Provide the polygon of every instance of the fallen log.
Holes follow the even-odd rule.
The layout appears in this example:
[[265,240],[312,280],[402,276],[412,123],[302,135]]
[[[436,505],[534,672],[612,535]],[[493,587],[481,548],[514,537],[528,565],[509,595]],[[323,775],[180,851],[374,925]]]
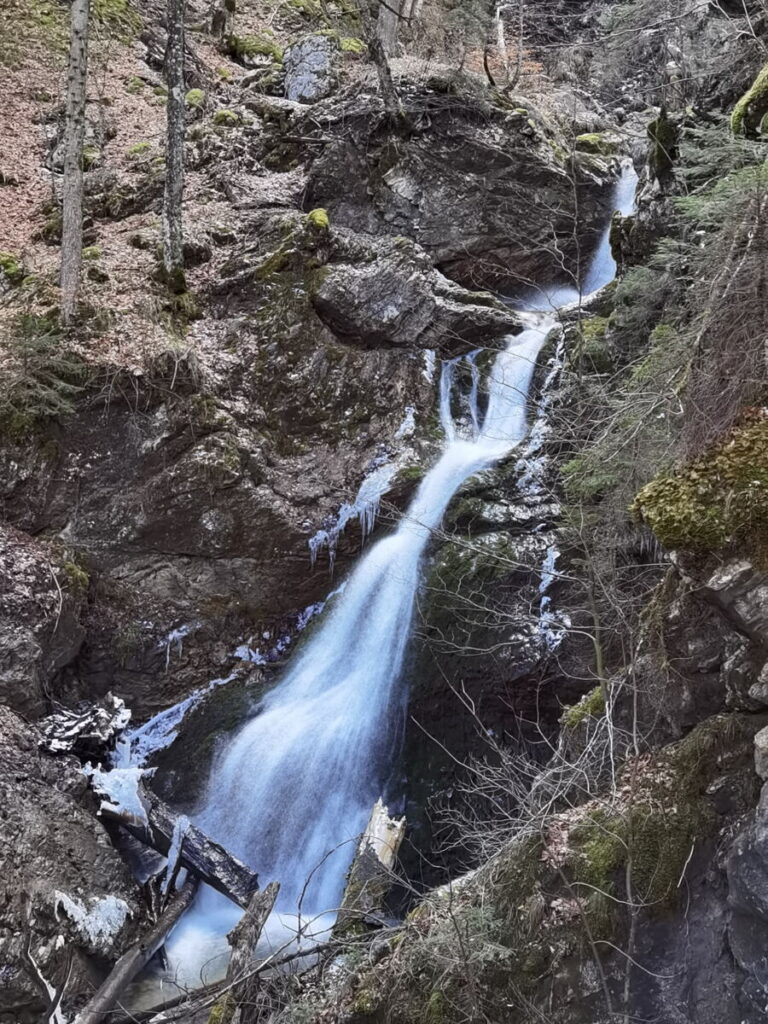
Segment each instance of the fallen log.
[[121,773],[136,771],[116,769],[110,772],[92,772],[94,789],[104,798],[99,813],[104,820],[120,825],[133,836],[165,857],[172,853],[180,865],[213,888],[247,910],[253,892],[258,890],[258,875],[199,829],[172,811],[163,801],[134,778],[130,780],[134,788],[129,800],[125,798],[125,786],[114,787]]
[[172,898],[154,926],[118,960],[107,978],[89,1002],[75,1019],[74,1024],[101,1024],[108,1012],[112,1009],[122,993],[159,948],[172,928],[191,904],[197,887],[197,879],[191,878],[185,884]]
[[279,890],[278,882],[271,882],[264,890],[254,894],[242,919],[227,936],[232,952],[225,982],[234,986],[214,1005],[209,1018],[209,1024],[250,1024],[249,1010],[255,1006],[255,990],[258,984],[258,975],[250,974],[249,969],[253,963],[255,950],[265,924],[274,906]]
[[380,798],[373,809],[347,876],[347,882],[337,920],[333,930],[334,937],[344,936],[364,929],[368,924],[381,924],[385,899],[392,885],[394,867],[405,830],[405,818],[392,818]]

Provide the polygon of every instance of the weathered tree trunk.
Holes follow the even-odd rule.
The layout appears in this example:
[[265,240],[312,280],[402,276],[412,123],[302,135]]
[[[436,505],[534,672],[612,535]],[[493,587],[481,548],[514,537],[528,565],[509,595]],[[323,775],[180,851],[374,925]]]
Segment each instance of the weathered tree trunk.
[[[192,824],[184,832],[178,859],[182,866],[215,889],[246,909],[254,892],[258,889],[258,875]],[[132,835],[164,856],[169,854],[178,817],[154,794],[142,788],[141,795],[147,814],[147,824],[123,812],[112,809],[107,805],[102,806],[100,813],[103,818],[120,824]]]
[[[227,984],[237,983],[238,978],[245,977],[253,959],[253,954],[265,924],[274,906],[279,890],[278,882],[271,882],[264,890],[254,894],[242,919],[228,935],[228,940],[232,948],[232,955],[228,967],[226,979]],[[209,1020],[209,1024],[249,1024],[255,1010],[253,998],[259,977],[253,976],[234,986],[213,1008]]]
[[368,46],[369,54],[376,67],[382,99],[388,119],[393,122],[404,118],[398,95],[392,76],[386,51],[378,34],[378,23],[374,23],[369,7],[365,1],[360,4],[360,18],[364,36]]
[[211,33],[216,39],[223,40],[234,33],[234,20],[236,12],[236,0],[215,0],[211,16]]
[[391,818],[380,798],[373,809],[347,876],[347,882],[333,935],[343,935],[363,926],[382,912],[385,898],[392,885],[392,873],[405,831],[405,818]]
[[166,281],[173,292],[181,293],[186,289],[183,261],[182,205],[184,186],[185,89],[184,80],[184,23],[186,0],[167,0],[167,43],[165,55],[165,71],[168,90],[167,109],[167,137],[166,170],[163,215],[163,262]]
[[383,50],[387,57],[391,57],[397,53],[397,46],[401,7],[401,0],[386,0],[385,4],[380,0],[376,28],[376,33],[381,43]]
[[62,197],[62,231],[60,276],[61,298],[61,320],[64,325],[70,324],[76,312],[82,262],[83,206],[83,149],[85,126],[89,16],[91,0],[72,0],[69,68],[67,83],[64,158]]
[[197,887],[197,881],[191,878],[172,898],[156,923],[147,933],[118,960],[107,978],[84,1009],[76,1017],[74,1024],[101,1024],[108,1012],[112,1009],[122,993],[159,948],[170,931],[191,903]]

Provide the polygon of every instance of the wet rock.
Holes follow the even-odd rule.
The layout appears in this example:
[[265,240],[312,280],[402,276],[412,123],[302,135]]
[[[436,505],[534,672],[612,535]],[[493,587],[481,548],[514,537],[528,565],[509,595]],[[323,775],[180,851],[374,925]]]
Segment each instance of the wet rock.
[[45,999],[34,979],[24,950],[28,948],[42,976],[56,989],[63,985],[72,958],[65,1004],[83,998],[103,979],[105,958],[117,957],[134,936],[141,923],[140,892],[90,807],[86,780],[73,761],[41,755],[38,746],[41,735],[8,708],[0,705],[0,805],[3,819],[0,834],[0,898],[3,908],[3,928],[0,934],[0,1018],[20,1024],[35,1024],[44,1018]]
[[333,37],[315,34],[307,36],[286,50],[284,56],[285,81],[284,83],[285,95],[287,99],[304,103],[313,103],[329,95],[334,87],[333,60],[335,45]]
[[[753,820],[736,839],[728,854],[727,867],[729,887],[729,902],[732,912],[728,935],[731,951],[738,965],[745,973],[747,980],[742,993],[742,1004],[747,1012],[746,1020],[750,1023],[763,1019],[765,1006],[768,1002],[768,868],[768,788],[763,787],[759,804]],[[768,731],[764,729],[755,737],[756,765],[760,773],[768,770],[765,758],[766,738],[762,735]]]

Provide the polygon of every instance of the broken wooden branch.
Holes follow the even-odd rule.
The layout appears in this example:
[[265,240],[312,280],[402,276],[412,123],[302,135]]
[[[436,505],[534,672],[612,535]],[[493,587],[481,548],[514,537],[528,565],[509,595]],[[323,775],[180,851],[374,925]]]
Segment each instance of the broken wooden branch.
[[336,923],[333,932],[334,936],[342,936],[382,917],[385,899],[392,885],[392,874],[405,830],[405,818],[392,818],[380,798],[373,809],[347,876],[347,883]]
[[188,824],[183,830],[179,829],[179,817],[154,793],[139,785],[139,796],[146,812],[144,821],[115,804],[103,803],[100,813],[104,819],[120,825],[132,835],[164,856],[168,855],[173,845],[174,833],[183,832],[178,859],[180,865],[246,910],[252,895],[258,888],[258,875],[194,825]]
[[101,1024],[108,1012],[112,1009],[122,993],[159,948],[172,928],[191,904],[197,887],[197,880],[193,878],[188,880],[182,888],[174,894],[163,913],[151,929],[118,960],[107,978],[89,1002],[76,1018],[74,1024]]
[[235,985],[213,1007],[208,1024],[248,1024],[247,1012],[244,1008],[255,1003],[254,996],[259,976],[249,974],[260,935],[273,908],[279,891],[279,883],[271,882],[264,890],[254,894],[242,919],[228,935],[228,940],[232,948],[232,953],[226,976],[226,983]]

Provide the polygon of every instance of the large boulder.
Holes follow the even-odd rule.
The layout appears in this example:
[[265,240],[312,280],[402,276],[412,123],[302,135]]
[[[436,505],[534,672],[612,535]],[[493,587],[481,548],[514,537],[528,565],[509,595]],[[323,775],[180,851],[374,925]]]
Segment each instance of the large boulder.
[[[615,160],[578,153],[572,166],[565,137],[526,100],[500,105],[473,82],[471,93],[452,83],[433,80],[425,85],[402,84],[403,111],[414,127],[396,133],[382,121],[376,100],[356,96],[354,109],[345,107],[346,100],[335,97],[313,108],[314,125],[308,114],[293,121],[296,135],[309,136],[322,125],[324,147],[310,168],[306,203],[328,209],[333,223],[371,234],[408,236],[420,244],[443,273],[468,287],[519,290],[564,276],[594,247],[610,213]],[[344,125],[344,133],[331,134],[336,123]]]
[[88,809],[87,780],[72,760],[49,757],[39,751],[40,734],[8,708],[0,704],[0,803],[3,820],[0,835],[0,900],[3,909],[0,933],[0,1020],[31,1024],[46,1019],[41,978],[58,990],[67,979],[65,1002],[75,1002],[89,994],[104,976],[104,965],[118,956],[135,935],[141,923],[140,891],[97,818]]
[[314,276],[310,294],[314,307],[324,322],[339,338],[369,346],[386,345],[435,349],[451,354],[461,350],[491,345],[495,341],[520,329],[520,320],[509,308],[489,294],[469,291],[453,283],[433,268],[430,260],[420,247],[404,239],[373,242],[364,260],[332,262]]

